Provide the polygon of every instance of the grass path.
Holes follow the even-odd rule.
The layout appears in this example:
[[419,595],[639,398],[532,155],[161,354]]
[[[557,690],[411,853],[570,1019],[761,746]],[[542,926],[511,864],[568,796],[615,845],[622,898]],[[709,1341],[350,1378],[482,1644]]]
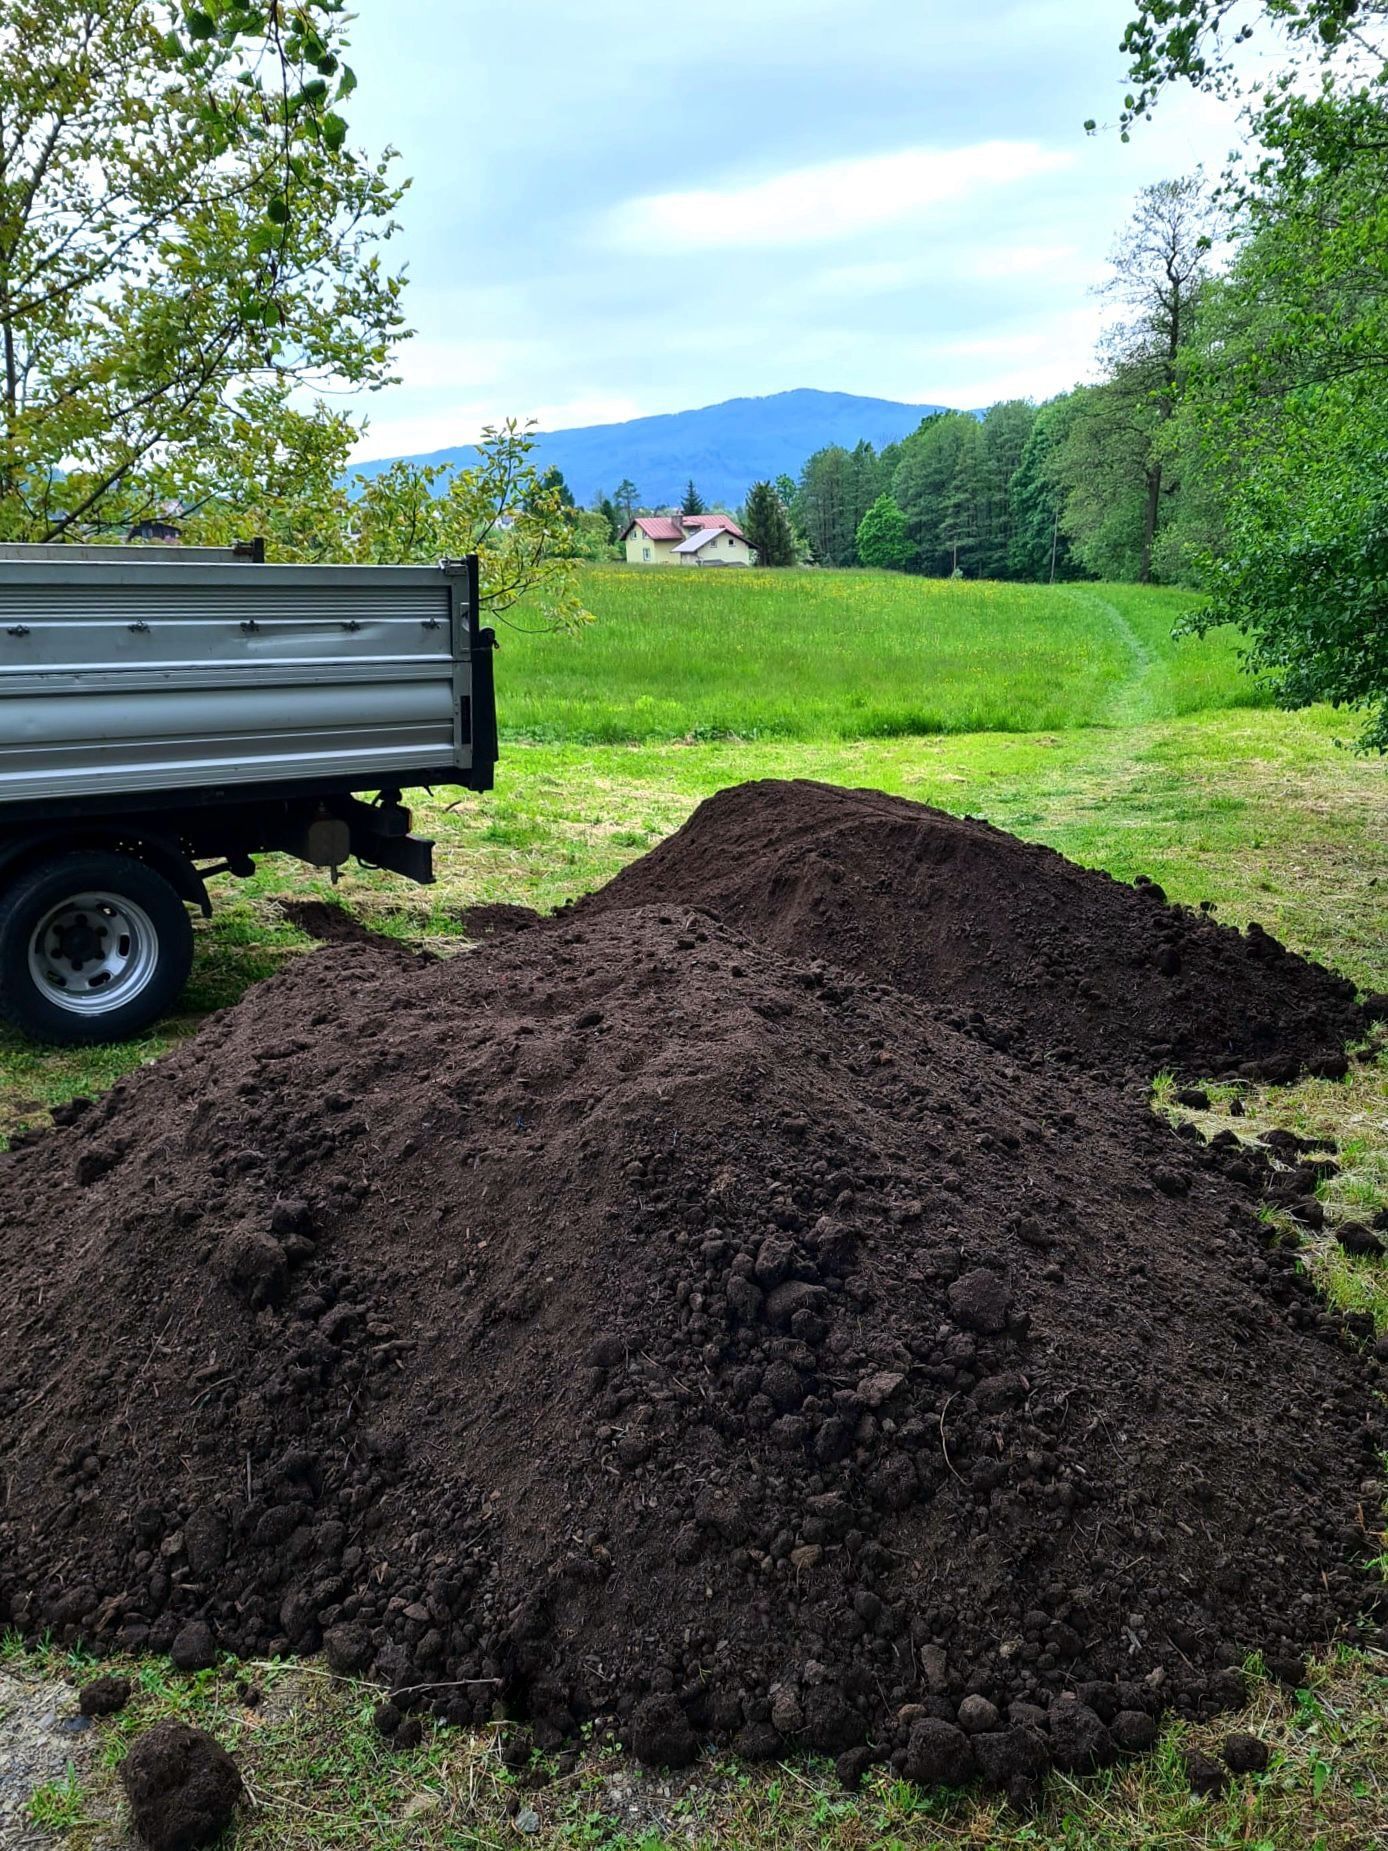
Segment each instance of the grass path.
[[1090,606],[1100,608],[1129,656],[1133,671],[1116,686],[1106,706],[1103,722],[1109,726],[1128,727],[1150,722],[1156,715],[1158,706],[1156,690],[1153,684],[1161,666],[1154,651],[1142,638],[1117,604],[1096,592],[1083,593]]

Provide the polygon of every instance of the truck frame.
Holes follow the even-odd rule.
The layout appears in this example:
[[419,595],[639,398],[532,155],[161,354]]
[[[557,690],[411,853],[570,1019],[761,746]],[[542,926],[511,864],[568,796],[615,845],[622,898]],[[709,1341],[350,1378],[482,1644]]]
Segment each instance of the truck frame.
[[439,785],[490,790],[498,751],[490,630],[481,626],[477,558],[424,567],[267,565],[260,541],[224,550],[149,546],[0,546],[0,1017],[35,1038],[64,1045],[114,1041],[142,1032],[173,1006],[192,966],[191,906],[210,914],[209,879],[253,874],[255,854],[281,852],[334,872],[352,858],[423,884],[433,881],[433,843],[413,834],[404,790]]

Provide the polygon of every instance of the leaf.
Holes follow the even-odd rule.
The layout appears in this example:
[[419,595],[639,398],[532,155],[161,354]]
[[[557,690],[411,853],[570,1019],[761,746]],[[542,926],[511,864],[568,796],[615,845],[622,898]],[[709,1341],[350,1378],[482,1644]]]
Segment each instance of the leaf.
[[210,14],[200,9],[189,9],[185,16],[186,25],[190,36],[196,40],[209,40],[216,35],[216,23]]
[[290,216],[288,202],[283,196],[276,196],[268,202],[266,209],[266,217],[273,225],[282,226],[288,224]]

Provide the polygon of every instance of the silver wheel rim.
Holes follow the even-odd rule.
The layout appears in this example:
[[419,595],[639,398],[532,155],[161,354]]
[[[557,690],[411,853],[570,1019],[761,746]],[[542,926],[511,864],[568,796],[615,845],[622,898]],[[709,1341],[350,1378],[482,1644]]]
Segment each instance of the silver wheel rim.
[[108,1014],[129,1003],[146,989],[154,977],[159,957],[157,934],[147,912],[126,896],[94,891],[71,895],[49,911],[32,933],[29,944],[29,972],[36,987],[54,1005],[70,1013],[87,1017]]

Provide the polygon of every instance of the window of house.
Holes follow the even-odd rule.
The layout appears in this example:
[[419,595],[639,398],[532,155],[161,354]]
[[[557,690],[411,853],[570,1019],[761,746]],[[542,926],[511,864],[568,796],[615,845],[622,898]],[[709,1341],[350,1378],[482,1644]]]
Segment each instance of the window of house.
[[643,547],[643,560],[649,562],[651,558],[651,549],[648,547]]

